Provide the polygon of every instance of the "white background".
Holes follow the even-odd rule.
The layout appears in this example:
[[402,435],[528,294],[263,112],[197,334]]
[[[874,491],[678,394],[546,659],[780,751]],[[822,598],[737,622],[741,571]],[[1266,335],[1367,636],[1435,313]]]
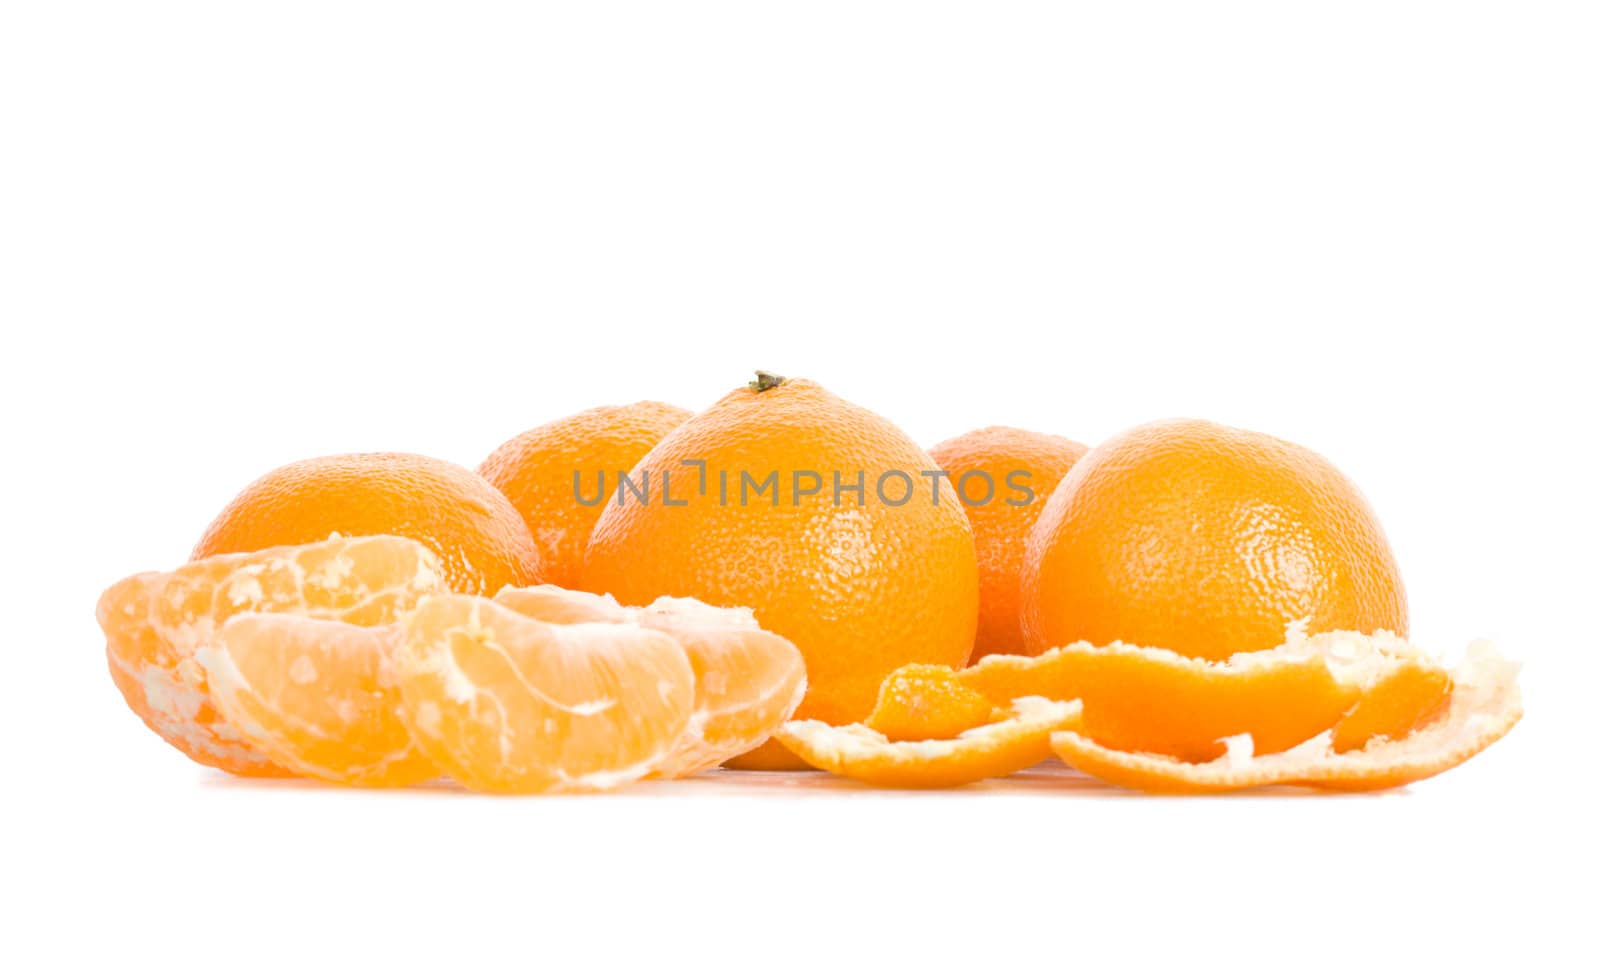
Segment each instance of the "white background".
[[[7,943],[31,963],[80,954],[143,961],[547,959],[920,960],[1097,962],[1148,959],[1508,956],[1555,962],[1592,953],[1596,541],[1594,329],[1600,318],[1600,27],[1592,5],[1544,3],[1145,4],[573,3],[559,5],[13,2],[0,11],[0,325],[4,332],[5,693]],[[1405,572],[1416,639],[1446,652],[1486,635],[1523,661],[1528,718],[1507,740],[1461,770],[1398,794],[1142,799],[1064,776],[941,795],[688,783],[605,798],[508,800],[241,783],[195,767],[139,725],[110,685],[92,612],[98,591],[127,572],[179,565],[215,511],[256,474],[292,459],[350,450],[418,450],[473,466],[506,436],[587,406],[654,398],[702,408],[762,367],[813,379],[894,419],[924,444],[995,422],[1096,440],[1146,419],[1188,414],[1264,430],[1319,449],[1358,481],[1380,512]]]

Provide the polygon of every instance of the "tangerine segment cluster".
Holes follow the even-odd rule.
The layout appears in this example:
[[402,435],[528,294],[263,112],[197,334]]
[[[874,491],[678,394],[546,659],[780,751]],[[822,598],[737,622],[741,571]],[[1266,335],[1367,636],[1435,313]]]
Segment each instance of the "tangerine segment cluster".
[[1058,702],[1036,697],[1022,697],[1000,712],[997,720],[948,738],[916,741],[895,741],[863,724],[834,726],[815,720],[789,722],[778,733],[778,741],[810,765],[863,783],[892,788],[923,789],[953,787],[1010,774],[1048,759],[1051,734],[1077,720],[1081,705],[1077,702]]
[[289,773],[217,709],[198,655],[216,644],[219,631],[235,615],[255,613],[286,614],[369,627],[391,623],[425,596],[443,589],[445,576],[437,557],[423,545],[398,536],[335,538],[312,544],[206,558],[168,573],[137,574],[114,585],[102,596],[97,614],[107,639],[107,655],[113,677],[131,709],[163,738],[200,763],[246,776],[282,776]]
[[786,639],[762,629],[747,608],[719,608],[688,598],[663,597],[646,607],[624,607],[610,597],[546,586],[503,590],[495,600],[523,615],[554,623],[610,622],[630,624],[667,633],[684,649],[694,673],[695,704],[687,726],[670,756],[651,771],[655,777],[675,778],[709,768],[762,745],[787,721],[804,696],[807,681],[805,663],[798,649]]
[[[1284,784],[1342,791],[1362,791],[1392,788],[1436,775],[1468,760],[1508,733],[1523,714],[1515,664],[1502,659],[1489,644],[1479,643],[1470,648],[1465,662],[1450,675],[1451,687],[1447,705],[1428,724],[1397,740],[1375,737],[1356,750],[1339,752],[1334,732],[1326,732],[1294,748],[1276,753],[1255,756],[1248,740],[1237,740],[1226,756],[1198,764],[1148,752],[1116,750],[1100,744],[1086,732],[1081,711],[1051,738],[1054,753],[1079,770],[1116,785],[1158,793],[1215,793],[1266,785]],[[1414,696],[1429,690],[1404,688]]]
[[672,778],[700,770],[766,742],[802,700],[806,681],[803,659],[791,643],[760,628],[748,610],[711,607],[688,599],[663,599],[646,608],[625,608],[609,597],[545,586],[503,591],[500,604],[484,597],[448,594],[447,575],[432,550],[408,537],[333,538],[316,544],[205,558],[166,574],[137,574],[109,588],[99,604],[112,674],[132,709],[156,731],[198,761],[246,776],[298,775],[357,785],[402,786],[447,773],[469,788],[501,792],[597,790],[649,775]]

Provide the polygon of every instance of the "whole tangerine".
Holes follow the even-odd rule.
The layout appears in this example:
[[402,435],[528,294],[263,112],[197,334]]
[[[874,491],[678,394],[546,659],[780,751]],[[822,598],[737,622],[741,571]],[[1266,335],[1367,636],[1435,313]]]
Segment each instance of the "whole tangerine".
[[1336,630],[1408,632],[1406,597],[1393,553],[1373,511],[1359,490],[1326,459],[1306,448],[1263,434],[1196,420],[1172,420],[1135,427],[1093,448],[1063,477],[1029,535],[1023,564],[1022,617],[1026,648],[1032,655],[1081,640],[1099,644],[1121,641],[1213,660],[1282,644],[1288,623],[1305,618],[1308,633]]
[[[885,418],[835,396],[813,382],[761,374],[751,386],[735,390],[673,431],[637,465],[635,486],[651,486],[648,497],[625,486],[605,509],[591,534],[581,583],[584,590],[612,593],[625,604],[643,605],[661,596],[690,596],[717,606],[749,606],[762,626],[792,641],[805,657],[809,686],[796,715],[836,723],[857,722],[872,710],[881,680],[897,667],[913,662],[963,666],[973,646],[979,601],[976,554],[970,525],[952,488],[925,451]],[[734,763],[758,767],[799,764],[797,758],[760,749]]]
[[245,487],[212,522],[193,551],[193,559],[322,541],[335,533],[345,536],[401,535],[421,542],[439,555],[450,589],[463,593],[492,594],[503,587],[537,584],[545,580],[538,550],[524,520],[507,498],[477,474],[447,461],[406,453],[356,453],[314,458],[278,467]]
[[505,495],[521,513],[538,546],[546,580],[563,587],[576,587],[589,535],[608,498],[615,494],[619,476],[630,471],[665,435],[692,415],[688,410],[661,402],[643,401],[629,405],[597,407],[535,427],[503,443],[480,465],[478,472]]
[[948,439],[929,450],[935,461],[951,475],[974,531],[980,574],[980,605],[978,631],[971,662],[993,653],[1024,653],[1019,606],[1022,563],[1026,538],[1058,482],[1088,449],[1085,445],[1064,437],[1004,426],[991,426]]

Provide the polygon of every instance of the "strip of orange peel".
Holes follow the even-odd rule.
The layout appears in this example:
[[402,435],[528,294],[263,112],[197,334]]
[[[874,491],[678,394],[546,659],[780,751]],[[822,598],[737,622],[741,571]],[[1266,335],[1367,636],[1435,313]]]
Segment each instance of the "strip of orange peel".
[[1107,747],[1092,738],[1081,710],[1052,736],[1051,745],[1058,756],[1082,772],[1119,786],[1157,793],[1217,793],[1259,786],[1283,784],[1343,791],[1379,790],[1395,787],[1437,775],[1468,760],[1504,736],[1522,717],[1522,703],[1516,680],[1519,666],[1501,657],[1486,641],[1471,645],[1464,662],[1449,675],[1451,693],[1441,714],[1404,738],[1371,737],[1359,749],[1338,753],[1337,729],[1330,729],[1289,750],[1260,755],[1247,734],[1230,739],[1228,753],[1212,762],[1194,763],[1150,752],[1130,752]]
[[1079,702],[1058,702],[1036,697],[1021,697],[997,714],[998,719],[949,738],[912,741],[894,741],[862,724],[833,726],[814,720],[788,722],[777,734],[778,741],[814,767],[866,783],[891,788],[925,789],[951,787],[1007,775],[1048,759],[1051,733],[1078,719]]
[[1061,701],[1081,699],[1084,711],[1076,729],[1103,747],[1122,751],[1149,752],[1191,762],[1209,761],[1226,752],[1225,738],[1249,733],[1257,755],[1284,751],[1338,726],[1360,707],[1360,719],[1348,725],[1339,742],[1345,748],[1378,734],[1403,735],[1442,708],[1450,682],[1435,660],[1395,634],[1339,632],[1306,635],[1302,621],[1288,626],[1285,644],[1270,650],[1238,654],[1223,662],[1186,657],[1171,651],[1120,643],[1098,646],[1083,642],[1061,647],[1034,658],[995,654],[958,673],[960,680],[996,704],[1029,694]]

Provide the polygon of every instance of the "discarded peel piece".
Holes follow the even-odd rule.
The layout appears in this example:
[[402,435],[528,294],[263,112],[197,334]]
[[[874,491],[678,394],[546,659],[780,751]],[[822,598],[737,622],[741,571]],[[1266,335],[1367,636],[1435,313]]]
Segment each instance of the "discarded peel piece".
[[1080,702],[1058,702],[1036,697],[1022,697],[1000,713],[999,719],[948,739],[895,742],[861,724],[834,726],[812,720],[791,722],[778,731],[778,741],[814,767],[870,784],[898,788],[935,788],[952,787],[1010,774],[1049,758],[1051,733],[1078,719]]
[[694,674],[681,646],[665,633],[623,624],[600,623],[556,624],[532,619],[490,599],[447,594],[426,599],[404,622],[404,633],[392,659],[408,729],[426,755],[462,785],[480,791],[514,793],[605,790],[643,777],[668,757],[687,728],[694,701]]
[[881,685],[876,705],[863,724],[892,741],[910,741],[952,738],[964,732],[988,723],[996,710],[996,706],[983,695],[963,682],[952,668],[941,665],[914,664],[904,666],[891,673]]
[[133,709],[155,732],[198,762],[244,776],[282,776],[290,773],[271,761],[219,714],[209,695],[205,673],[194,657],[200,648],[213,643],[217,630],[235,614],[263,612],[296,614],[370,626],[392,622],[422,597],[443,588],[442,570],[435,555],[420,543],[396,536],[333,538],[318,543],[206,558],[165,574],[138,574],[116,584],[102,596],[97,614],[105,632],[112,675]]
[[[958,673],[961,680],[993,701],[1006,701],[1028,693],[1059,700],[1082,699],[1084,707],[1080,730],[1101,746],[1126,751],[1150,752],[1193,762],[1209,761],[1224,753],[1223,738],[1249,733],[1257,755],[1287,750],[1337,725],[1377,683],[1402,667],[1435,668],[1436,662],[1401,638],[1383,632],[1367,635],[1340,631],[1307,636],[1299,623],[1289,626],[1285,643],[1271,650],[1237,654],[1222,663],[1187,657],[1166,650],[1119,643],[1098,646],[1083,642],[1057,648],[1035,658],[994,655]],[[1404,708],[1395,708],[1368,720],[1374,728],[1415,724]]]
[[1447,709],[1423,727],[1400,740],[1374,739],[1358,750],[1336,753],[1330,731],[1287,751],[1255,756],[1234,753],[1207,763],[1191,763],[1152,753],[1120,751],[1103,746],[1083,731],[1083,715],[1076,714],[1050,740],[1055,754],[1080,771],[1119,786],[1159,793],[1214,793],[1267,785],[1284,784],[1345,791],[1375,790],[1395,787],[1437,775],[1473,757],[1509,732],[1523,714],[1515,664],[1501,658],[1487,642],[1474,643],[1462,665],[1450,674],[1452,684]]
[[671,754],[651,772],[656,777],[675,778],[709,768],[764,744],[790,716],[803,696],[806,684],[805,664],[798,649],[784,638],[761,629],[748,609],[714,607],[692,599],[663,597],[644,608],[624,607],[610,597],[548,586],[502,590],[496,601],[524,615],[553,623],[607,622],[629,624],[667,633],[684,649],[695,677],[695,706],[688,725]]
[[297,774],[333,782],[382,787],[407,786],[438,775],[440,770],[419,751],[397,714],[401,699],[385,668],[399,628],[395,625],[367,628],[341,622],[277,614],[241,614],[230,619],[196,657],[206,671],[211,697],[226,719],[275,762]]

